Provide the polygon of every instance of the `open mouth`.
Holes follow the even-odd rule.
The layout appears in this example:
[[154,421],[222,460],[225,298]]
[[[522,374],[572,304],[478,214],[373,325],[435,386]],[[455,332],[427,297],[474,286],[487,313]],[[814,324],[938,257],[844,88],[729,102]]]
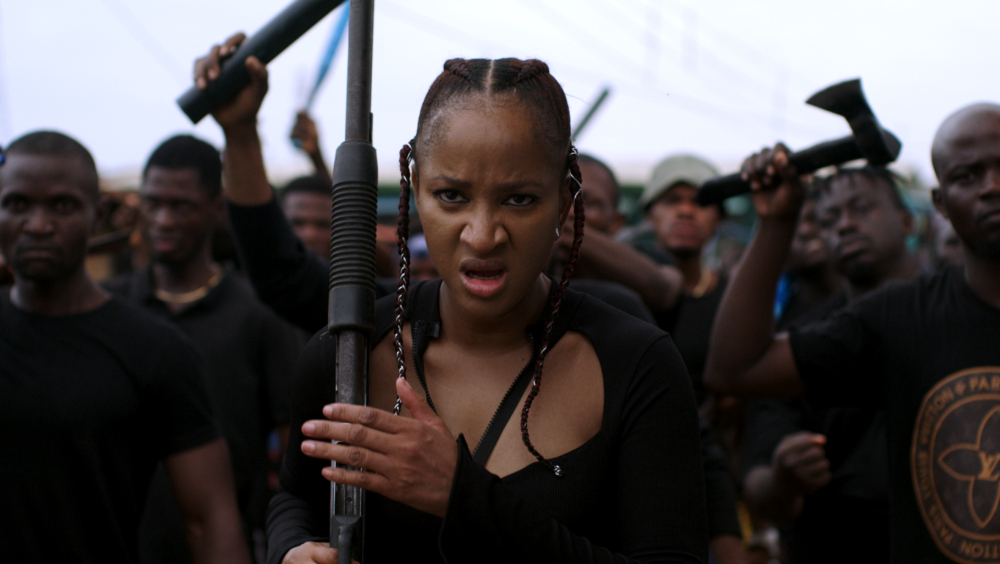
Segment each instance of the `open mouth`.
[[476,265],[472,265],[472,267],[462,269],[462,282],[468,292],[477,297],[482,298],[489,298],[500,292],[506,283],[507,273],[505,269],[493,267]]

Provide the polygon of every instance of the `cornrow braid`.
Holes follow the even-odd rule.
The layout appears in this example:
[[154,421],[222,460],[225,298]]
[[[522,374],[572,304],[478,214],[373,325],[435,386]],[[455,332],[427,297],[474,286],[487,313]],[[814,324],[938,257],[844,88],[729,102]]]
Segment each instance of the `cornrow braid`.
[[549,301],[544,314],[545,322],[539,351],[535,364],[531,390],[525,401],[521,414],[521,434],[523,443],[529,451],[541,464],[561,477],[563,473],[562,469],[540,454],[531,442],[528,427],[528,421],[530,409],[539,391],[545,358],[548,354],[550,341],[556,318],[571,277],[578,261],[584,233],[585,221],[585,212],[584,199],[579,196],[581,188],[582,176],[577,161],[577,149],[571,145],[567,163],[570,173],[570,191],[573,199],[574,213],[574,237],[569,258],[563,272],[559,285]]
[[[413,149],[417,143],[415,138],[401,148],[399,155],[399,164],[401,176],[400,184],[401,188],[400,198],[398,206],[399,214],[397,220],[398,251],[400,256],[399,282],[396,295],[394,339],[398,371],[398,378],[406,379],[406,366],[404,354],[402,329],[405,320],[410,278],[410,255],[408,246],[409,230],[409,205],[411,188],[410,165]],[[402,405],[401,399],[397,396],[393,411],[395,415],[399,415]]]
[[540,75],[549,73],[549,69],[546,63],[536,59],[530,59],[525,61],[518,73],[511,82],[511,84],[518,84],[536,77]]
[[445,62],[444,66],[444,70],[467,81],[471,82],[473,81],[471,72],[469,68],[468,62],[466,59],[454,58]]

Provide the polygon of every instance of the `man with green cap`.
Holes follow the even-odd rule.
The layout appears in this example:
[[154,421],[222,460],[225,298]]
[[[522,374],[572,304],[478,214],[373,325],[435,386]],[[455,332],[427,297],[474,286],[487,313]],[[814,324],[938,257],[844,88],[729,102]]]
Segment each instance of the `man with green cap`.
[[713,320],[726,284],[726,277],[708,268],[702,252],[715,235],[724,214],[723,206],[700,206],[696,200],[699,186],[705,181],[718,175],[717,170],[707,161],[691,155],[674,155],[663,160],[655,167],[651,179],[644,188],[640,201],[646,220],[652,225],[656,239],[656,249],[645,251],[660,262],[673,262],[684,276],[684,294],[677,310],[671,313],[672,319],[662,316],[657,316],[661,326],[670,331],[674,341],[689,370],[699,404],[703,404],[707,396],[701,377],[704,367]]

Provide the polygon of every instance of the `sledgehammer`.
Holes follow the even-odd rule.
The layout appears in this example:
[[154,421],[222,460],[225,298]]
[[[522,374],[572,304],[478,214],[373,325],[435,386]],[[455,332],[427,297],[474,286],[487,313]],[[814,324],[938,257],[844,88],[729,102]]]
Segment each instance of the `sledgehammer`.
[[[827,166],[836,165],[864,157],[871,165],[886,165],[896,160],[902,147],[898,138],[879,124],[862,91],[860,79],[854,79],[833,85],[813,95],[806,103],[842,116],[847,119],[853,135],[821,143],[789,155],[790,161],[800,174],[810,173]],[[698,202],[703,205],[715,204],[727,198],[750,192],[750,185],[737,173],[708,180],[701,187],[698,194]]]

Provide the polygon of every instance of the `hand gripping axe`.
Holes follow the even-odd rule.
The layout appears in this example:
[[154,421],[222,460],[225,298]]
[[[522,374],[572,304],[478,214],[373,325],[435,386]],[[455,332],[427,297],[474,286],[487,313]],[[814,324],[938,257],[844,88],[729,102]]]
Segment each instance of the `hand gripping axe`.
[[[879,124],[863,93],[860,79],[854,79],[833,85],[811,96],[805,103],[842,116],[847,119],[853,135],[821,143],[789,155],[790,161],[800,174],[810,173],[827,166],[836,165],[864,157],[871,165],[885,165],[892,162],[897,158],[901,148],[901,143],[898,138]],[[738,173],[707,180],[699,189],[698,202],[703,205],[715,204],[727,198],[750,192],[750,185]]]

